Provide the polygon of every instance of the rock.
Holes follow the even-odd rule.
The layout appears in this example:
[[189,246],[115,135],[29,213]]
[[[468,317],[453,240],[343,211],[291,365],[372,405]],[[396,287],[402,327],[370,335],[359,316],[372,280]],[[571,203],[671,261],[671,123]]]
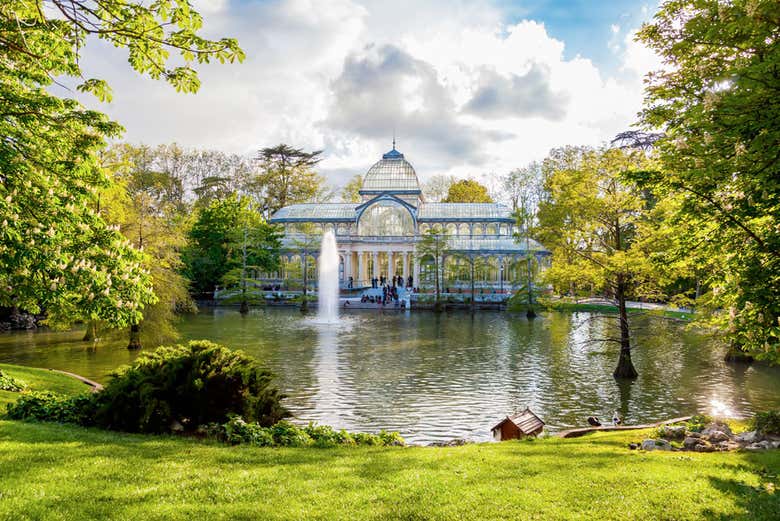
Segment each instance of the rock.
[[716,430],[709,433],[706,437],[707,440],[714,443],[719,442],[730,440],[730,436],[724,432]]
[[628,446],[630,450],[635,450],[639,448],[641,446],[637,443],[632,443],[634,442],[630,443],[629,444]]
[[700,443],[694,446],[693,450],[697,452],[714,452],[716,449],[713,445],[708,442],[701,440],[700,439]]
[[691,437],[686,437],[683,441],[683,447],[687,450],[694,450],[694,449],[697,445],[702,444],[705,442],[699,438]]
[[658,429],[658,433],[662,438],[669,439],[679,440],[684,438],[686,429],[685,426],[663,426]]
[[772,441],[771,440],[770,445],[772,449],[776,449],[780,448],[780,441]]
[[733,435],[732,431],[727,424],[719,422],[714,422],[709,424],[702,430],[701,435],[709,435],[716,431],[720,431],[725,433],[729,436]]
[[736,441],[745,443],[750,444],[754,443],[760,439],[760,435],[755,431],[748,431],[738,434],[735,438]]
[[652,439],[647,439],[642,442],[641,447],[642,450],[650,451],[655,450],[671,450],[671,445],[668,441],[661,439],[656,440]]
[[758,442],[747,445],[744,450],[753,451],[760,451],[767,450],[765,449],[768,448],[761,444],[763,442]]
[[693,431],[687,431],[685,434],[686,437],[696,438],[700,438],[702,437],[701,433]]

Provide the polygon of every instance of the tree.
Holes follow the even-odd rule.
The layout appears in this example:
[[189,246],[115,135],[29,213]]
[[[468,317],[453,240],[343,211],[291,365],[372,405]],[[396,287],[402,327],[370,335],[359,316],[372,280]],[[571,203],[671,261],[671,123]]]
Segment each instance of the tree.
[[249,277],[250,272],[259,273],[275,271],[279,265],[279,253],[281,246],[281,236],[276,227],[265,222],[260,214],[252,208],[251,200],[242,197],[240,215],[238,216],[239,226],[233,230],[229,237],[229,249],[226,263],[229,269],[222,278],[222,283],[227,287],[238,285],[241,289],[240,312],[245,315],[248,311],[248,284],[252,282],[256,287],[260,281]]
[[442,257],[448,252],[448,235],[446,231],[436,227],[426,231],[416,245],[416,254],[421,263],[431,257],[433,264],[434,276],[435,303],[434,308],[437,312],[441,310],[440,295],[440,281],[442,273]]
[[[164,78],[178,90],[193,92],[200,86],[191,62],[243,60],[243,54],[234,39],[211,41],[197,36],[203,20],[185,0],[147,4],[135,1],[102,0],[98,3],[79,0],[13,0],[0,3],[0,132],[0,261],[0,304],[37,312],[44,308],[52,321],[99,320],[121,327],[139,319],[144,306],[155,301],[150,276],[142,267],[146,257],[134,248],[98,214],[97,192],[110,186],[110,180],[99,166],[98,153],[105,145],[105,139],[118,137],[121,127],[99,112],[84,109],[77,101],[51,95],[49,87],[63,77],[76,78],[78,90],[91,93],[106,102],[111,92],[104,80],[82,77],[79,55],[91,34],[129,51],[129,64],[137,71],[155,79]],[[170,50],[180,52],[179,66],[167,68]]]
[[358,203],[362,201],[359,192],[362,188],[363,182],[363,176],[357,173],[344,187],[341,195],[342,201],[349,203]]
[[321,231],[316,228],[312,223],[298,223],[295,228],[295,232],[292,238],[292,242],[297,251],[301,252],[302,258],[302,296],[301,309],[304,310],[308,309],[308,277],[309,257],[320,248],[321,240]]
[[284,144],[280,144],[274,147],[260,149],[257,159],[260,166],[260,172],[256,175],[251,184],[253,190],[261,206],[263,216],[267,219],[280,209],[291,204],[307,202],[325,198],[327,190],[324,177],[316,173],[313,169],[321,160],[321,150],[309,152]]
[[178,338],[173,323],[177,311],[194,310],[194,305],[188,294],[189,281],[180,274],[183,264],[180,257],[180,249],[186,245],[186,214],[182,211],[184,203],[181,186],[181,178],[170,172],[150,170],[154,165],[146,160],[148,148],[128,145],[115,145],[101,155],[101,160],[113,179],[115,189],[101,193],[101,213],[108,222],[115,224],[134,247],[147,253],[144,267],[152,276],[153,290],[159,301],[143,310],[142,318],[131,323],[129,347],[135,349],[142,347],[141,324],[145,324],[144,331],[146,339],[157,345]]
[[520,243],[525,245],[526,253],[526,274],[523,284],[525,298],[526,316],[533,319],[536,315],[535,306],[533,257],[530,246],[532,230],[536,224],[536,216],[540,202],[543,198],[542,170],[541,164],[534,162],[523,168],[513,170],[503,179],[503,187],[510,197],[518,227],[520,232],[516,234],[516,238]]
[[552,172],[545,182],[549,199],[540,204],[538,236],[552,252],[553,265],[547,274],[548,280],[560,288],[559,274],[564,276],[564,286],[571,282],[571,278],[583,278],[613,296],[618,308],[618,317],[620,357],[613,375],[617,378],[636,378],[637,374],[631,359],[630,329],[626,306],[627,298],[654,294],[654,271],[648,253],[640,248],[641,242],[637,236],[638,227],[645,215],[647,201],[636,187],[624,181],[625,173],[647,168],[646,160],[641,153],[612,149],[588,152],[583,155],[578,169],[562,169]]
[[543,187],[542,165],[537,162],[533,162],[524,167],[515,169],[501,178],[501,186],[503,191],[507,196],[514,212],[521,208],[525,204],[526,213],[534,214],[539,201],[542,199]]
[[715,260],[705,282],[712,289],[706,293],[698,310],[709,309],[706,320],[719,329],[731,345],[731,355],[740,350],[767,360],[780,360],[780,124],[779,39],[780,7],[775,0],[701,2],[693,0],[664,2],[653,21],[640,30],[637,38],[661,56],[668,67],[648,75],[645,105],[640,121],[644,130],[664,133],[652,144],[661,166],[656,171],[637,173],[635,180],[658,191],[662,197],[680,197],[677,229],[700,255]]
[[199,210],[197,218],[189,233],[188,245],[183,251],[184,273],[192,282],[192,290],[196,293],[212,293],[218,285],[241,285],[242,295],[246,298],[247,270],[272,271],[277,267],[280,244],[279,233],[275,226],[267,224],[258,211],[250,206],[250,198],[232,194],[225,199],[212,201],[209,206]]
[[492,203],[493,201],[489,194],[487,187],[472,179],[465,179],[453,183],[449,188],[447,196],[442,202],[453,203]]
[[428,182],[424,184],[422,189],[424,197],[428,202],[440,202],[446,198],[451,185],[457,182],[457,177],[450,175],[439,175],[432,176]]
[[475,283],[476,273],[487,266],[487,262],[483,256],[479,254],[469,253],[461,253],[456,255],[456,258],[463,261],[468,267],[468,273],[470,284],[470,308],[473,312],[476,306],[475,301],[476,294],[475,287]]

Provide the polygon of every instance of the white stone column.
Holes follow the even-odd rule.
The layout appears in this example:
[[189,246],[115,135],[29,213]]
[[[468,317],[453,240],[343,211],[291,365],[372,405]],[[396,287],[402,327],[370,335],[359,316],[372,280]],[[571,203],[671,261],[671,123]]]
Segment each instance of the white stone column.
[[361,281],[365,281],[366,278],[365,275],[364,252],[357,252],[358,272],[358,277]]
[[409,274],[409,270],[408,253],[403,251],[402,256],[403,270],[404,286],[408,280]]
[[415,255],[413,262],[413,287],[420,287],[420,269],[419,260]]
[[387,251],[388,267],[387,275],[388,279],[391,279],[395,276],[394,261],[394,253],[390,251],[388,253]]
[[379,272],[378,257],[379,256],[378,251],[374,251],[373,253],[372,251],[373,258],[372,256],[373,264],[372,269],[373,277],[375,278],[379,278],[380,274]]
[[346,286],[349,282],[349,277],[353,276],[352,271],[352,264],[351,260],[352,256],[352,251],[347,251],[349,252],[345,252],[344,259],[345,259],[344,264],[344,275],[343,280]]

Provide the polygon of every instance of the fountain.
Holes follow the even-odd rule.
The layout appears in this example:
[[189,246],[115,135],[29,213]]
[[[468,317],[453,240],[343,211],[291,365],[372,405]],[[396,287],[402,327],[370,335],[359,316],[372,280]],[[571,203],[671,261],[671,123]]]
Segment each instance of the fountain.
[[336,241],[333,231],[328,231],[323,235],[319,260],[318,299],[318,322],[329,323],[336,323],[338,319],[339,285],[339,259]]

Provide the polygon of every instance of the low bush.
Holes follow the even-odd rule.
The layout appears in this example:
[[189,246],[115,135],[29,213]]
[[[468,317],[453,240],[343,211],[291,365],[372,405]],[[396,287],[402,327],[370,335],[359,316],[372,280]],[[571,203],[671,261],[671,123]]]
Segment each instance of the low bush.
[[769,411],[756,413],[750,422],[750,429],[756,431],[761,434],[767,434],[780,435],[780,411],[776,410],[771,410]]
[[0,370],[0,390],[7,391],[15,392],[19,392],[25,389],[26,385],[23,381],[14,378]]
[[398,432],[392,432],[382,431],[378,434],[360,433],[350,433],[345,430],[337,431],[329,426],[312,423],[302,428],[288,421],[281,421],[270,427],[264,427],[254,422],[246,422],[239,416],[232,416],[225,424],[210,424],[205,430],[205,434],[209,437],[232,444],[245,444],[257,446],[292,447],[304,447],[308,446],[324,448],[347,445],[388,446],[392,445],[403,446],[405,442]]
[[73,423],[85,426],[92,425],[96,406],[93,395],[79,395],[70,397],[64,396],[48,391],[33,391],[23,393],[17,401],[7,406],[7,415],[10,419],[21,420],[49,421],[63,423]]
[[693,432],[700,432],[709,424],[713,422],[713,417],[703,414],[697,414],[693,416],[686,423],[687,430]]
[[193,341],[185,345],[162,347],[150,352],[141,353],[132,365],[121,368],[115,372],[103,391],[97,394],[96,424],[105,428],[133,432],[161,433],[173,430],[193,431],[200,425],[225,422],[233,414],[264,426],[271,426],[290,414],[281,404],[282,394],[272,383],[274,375],[247,355],[207,341]]

